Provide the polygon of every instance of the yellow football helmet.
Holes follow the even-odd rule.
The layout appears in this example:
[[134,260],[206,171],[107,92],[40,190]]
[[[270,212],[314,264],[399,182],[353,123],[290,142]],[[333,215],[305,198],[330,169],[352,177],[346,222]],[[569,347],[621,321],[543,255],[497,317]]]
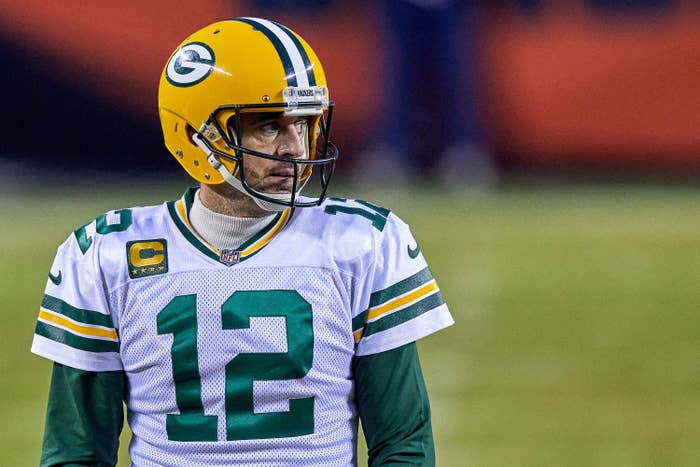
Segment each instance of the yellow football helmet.
[[[228,183],[252,197],[258,205],[267,210],[318,205],[323,201],[339,152],[329,139],[333,105],[329,98],[325,73],[316,54],[302,38],[283,25],[261,18],[234,18],[206,26],[185,39],[170,57],[161,75],[159,87],[159,112],[166,148],[195,180],[208,184]],[[240,115],[245,112],[275,112],[309,117],[306,156],[298,159],[283,158],[250,150],[241,145]],[[243,153],[293,164],[294,178],[291,193],[266,193],[255,190],[246,183],[243,158]],[[309,179],[314,166],[319,176],[318,198],[299,199],[298,194]]]

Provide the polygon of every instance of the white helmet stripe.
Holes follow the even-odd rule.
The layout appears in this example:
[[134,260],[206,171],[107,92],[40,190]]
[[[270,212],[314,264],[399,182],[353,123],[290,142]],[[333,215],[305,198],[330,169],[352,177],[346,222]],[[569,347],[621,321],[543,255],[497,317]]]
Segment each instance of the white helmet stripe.
[[[309,87],[310,85],[306,68],[302,55],[294,42],[284,30],[271,21],[259,18],[245,17],[239,19],[255,26],[267,35],[272,34],[283,46],[290,60],[296,80],[296,86],[301,87]],[[290,76],[284,77],[290,82]]]

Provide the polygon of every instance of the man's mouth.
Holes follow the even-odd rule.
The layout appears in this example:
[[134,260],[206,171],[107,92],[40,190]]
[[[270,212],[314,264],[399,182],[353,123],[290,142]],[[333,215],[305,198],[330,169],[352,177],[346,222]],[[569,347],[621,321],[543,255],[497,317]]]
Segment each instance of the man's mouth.
[[271,173],[266,177],[266,181],[269,187],[276,191],[284,192],[288,192],[292,190],[294,179],[294,170],[279,170]]
[[293,170],[289,171],[286,170],[284,171],[271,172],[270,176],[277,177],[286,177],[290,178],[294,176],[294,172]]

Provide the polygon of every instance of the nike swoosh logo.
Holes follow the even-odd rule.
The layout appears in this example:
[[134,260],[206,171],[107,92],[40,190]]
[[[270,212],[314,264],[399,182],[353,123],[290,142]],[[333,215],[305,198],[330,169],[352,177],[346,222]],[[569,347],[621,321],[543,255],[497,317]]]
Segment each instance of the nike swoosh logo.
[[419,254],[421,249],[419,244],[416,244],[416,246],[413,250],[408,244],[407,247],[407,251],[410,258],[415,259],[418,255]]
[[60,285],[60,284],[62,280],[62,272],[60,269],[57,276],[56,274],[55,277],[50,271],[49,274],[49,279],[56,285]]

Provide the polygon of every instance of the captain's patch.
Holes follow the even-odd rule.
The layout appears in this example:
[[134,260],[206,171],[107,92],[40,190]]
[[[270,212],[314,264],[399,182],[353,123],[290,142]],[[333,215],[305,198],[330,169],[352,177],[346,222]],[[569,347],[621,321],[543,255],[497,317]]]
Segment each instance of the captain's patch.
[[165,239],[156,239],[152,240],[129,241],[126,246],[129,271],[129,277],[136,278],[166,273],[168,272],[167,251],[167,243]]

